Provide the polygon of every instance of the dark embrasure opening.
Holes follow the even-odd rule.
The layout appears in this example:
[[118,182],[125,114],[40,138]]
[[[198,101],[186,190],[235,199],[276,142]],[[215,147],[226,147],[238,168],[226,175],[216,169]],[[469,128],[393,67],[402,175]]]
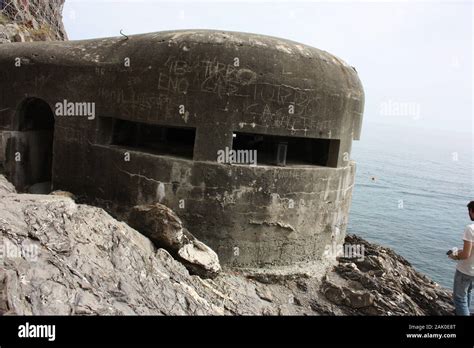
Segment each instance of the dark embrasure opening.
[[257,150],[257,164],[262,165],[273,165],[290,166],[307,165],[337,167],[337,157],[339,146],[339,139],[322,139],[280,136],[234,132],[233,145],[233,150]]
[[190,159],[194,158],[193,157],[196,130],[192,128],[176,127],[153,125],[116,119],[113,126],[112,145],[116,145],[135,149],[139,151],[162,155],[168,155]]

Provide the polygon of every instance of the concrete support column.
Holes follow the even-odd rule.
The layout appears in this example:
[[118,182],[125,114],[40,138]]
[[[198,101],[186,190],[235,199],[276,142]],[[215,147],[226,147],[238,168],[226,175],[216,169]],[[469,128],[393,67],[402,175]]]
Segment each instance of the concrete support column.
[[[222,131],[223,127],[222,128],[215,125],[206,124],[198,127],[196,131],[196,136],[194,150],[194,161],[210,161],[214,162],[217,161],[217,151],[226,149],[224,147],[232,148],[233,132],[229,130],[225,131]],[[230,129],[229,127],[224,129]]]

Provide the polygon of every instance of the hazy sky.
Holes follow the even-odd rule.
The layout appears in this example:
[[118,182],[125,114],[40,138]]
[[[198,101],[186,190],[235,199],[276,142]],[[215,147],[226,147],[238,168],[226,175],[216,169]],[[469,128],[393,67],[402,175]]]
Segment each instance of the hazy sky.
[[357,69],[365,89],[366,101],[364,128],[373,123],[380,123],[420,129],[437,129],[474,133],[472,101],[473,63],[473,5],[471,1],[404,2],[382,2],[334,1],[330,2],[264,1],[152,1],[92,1],[66,0],[64,15],[66,29],[71,40],[113,36],[118,36],[121,28],[127,34],[132,34],[177,29],[216,29],[259,33],[285,38],[304,43],[327,51],[343,59]]

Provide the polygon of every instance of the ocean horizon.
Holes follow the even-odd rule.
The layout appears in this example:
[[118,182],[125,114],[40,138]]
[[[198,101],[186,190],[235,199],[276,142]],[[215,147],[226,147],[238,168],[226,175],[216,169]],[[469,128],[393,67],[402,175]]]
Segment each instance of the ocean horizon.
[[[463,232],[466,225],[471,222],[468,216],[466,204],[474,199],[473,188],[473,146],[471,133],[456,133],[447,131],[425,130],[410,127],[381,125],[368,123],[364,127],[360,141],[353,142],[352,158],[356,161],[356,178],[347,232],[358,235],[370,241],[389,247],[404,257],[419,271],[425,274],[444,287],[452,288],[456,262],[446,257],[446,252],[453,247],[461,248]],[[470,124],[465,128],[471,130]]]

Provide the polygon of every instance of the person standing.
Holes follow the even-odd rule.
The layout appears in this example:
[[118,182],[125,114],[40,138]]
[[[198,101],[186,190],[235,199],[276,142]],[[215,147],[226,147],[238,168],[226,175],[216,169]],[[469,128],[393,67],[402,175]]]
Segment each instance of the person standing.
[[[474,282],[474,251],[472,250],[474,245],[474,223],[467,225],[464,231],[463,239],[464,243],[462,250],[457,252],[453,252],[447,255],[452,259],[458,261],[458,262],[454,279],[453,294],[453,299],[455,307],[455,311],[456,315],[469,316],[473,284]],[[470,201],[467,206],[470,219],[474,222],[474,201]]]

